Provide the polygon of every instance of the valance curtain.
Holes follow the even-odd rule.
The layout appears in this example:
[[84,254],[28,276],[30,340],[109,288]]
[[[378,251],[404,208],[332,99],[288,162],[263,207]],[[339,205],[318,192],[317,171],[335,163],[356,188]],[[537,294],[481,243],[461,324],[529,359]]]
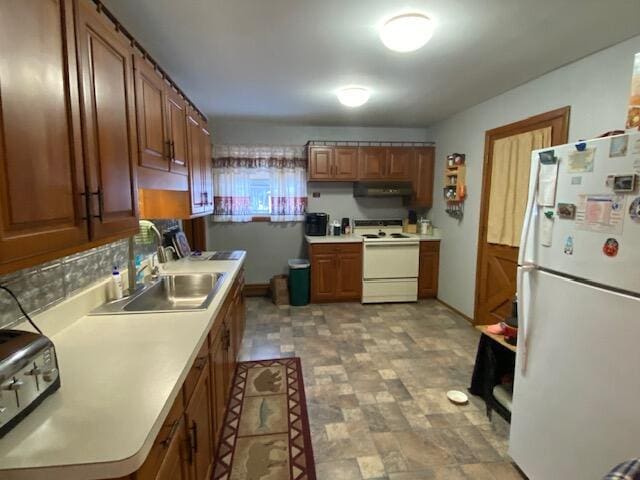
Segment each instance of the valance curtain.
[[544,128],[500,139],[494,141],[487,232],[487,239],[489,243],[518,247],[520,242],[520,235],[524,221],[528,191],[532,150],[548,147],[551,142],[551,127]]
[[307,168],[306,149],[301,146],[259,146],[237,145],[217,145],[214,152],[213,167],[214,195],[214,221],[223,222],[249,222],[254,216],[267,217],[274,222],[303,221],[307,203]]

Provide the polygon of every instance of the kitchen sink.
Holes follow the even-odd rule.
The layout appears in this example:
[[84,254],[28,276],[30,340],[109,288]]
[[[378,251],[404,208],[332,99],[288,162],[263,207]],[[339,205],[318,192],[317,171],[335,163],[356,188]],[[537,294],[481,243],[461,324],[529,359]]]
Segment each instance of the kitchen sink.
[[190,311],[207,309],[218,291],[227,273],[207,273],[205,274],[169,274],[163,275],[129,297],[108,303],[91,312],[91,315],[128,314],[134,313]]

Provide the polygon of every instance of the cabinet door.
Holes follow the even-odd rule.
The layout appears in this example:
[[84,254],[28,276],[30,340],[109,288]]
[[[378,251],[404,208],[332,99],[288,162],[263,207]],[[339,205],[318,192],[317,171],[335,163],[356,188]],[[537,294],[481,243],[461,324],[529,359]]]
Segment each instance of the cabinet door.
[[420,251],[418,287],[418,294],[420,298],[433,298],[437,297],[439,268],[439,242],[421,242]]
[[[156,476],[152,477],[148,477],[148,480],[188,480],[185,446],[186,444],[184,420],[181,419],[177,428],[173,436],[168,444],[166,455]],[[135,480],[144,480],[137,472]]]
[[324,301],[331,301],[336,299],[337,291],[337,258],[336,254],[313,254],[311,257],[311,299],[312,303]]
[[70,1],[21,0],[14,2],[0,2],[0,173],[0,271],[3,264],[79,245],[88,240],[87,224],[83,218],[85,214],[83,166],[73,19]]
[[137,176],[137,152],[132,53],[129,43],[115,29],[106,18],[97,12],[94,4],[90,2],[78,2],[78,43],[81,66],[85,154],[90,202],[91,234],[94,239],[138,232]]
[[386,177],[386,147],[360,147],[358,152],[359,164],[359,179],[364,180],[380,180]]
[[334,164],[335,164],[333,177],[337,180],[350,181],[355,181],[358,177],[358,151],[357,147],[336,147],[334,153]]
[[165,171],[170,170],[169,156],[170,150],[167,136],[168,130],[165,120],[165,104],[166,100],[165,91],[165,82],[158,72],[143,58],[136,56],[135,61],[136,103],[139,139],[139,166]]
[[337,283],[337,296],[343,300],[360,300],[362,295],[362,252],[358,253],[342,253],[338,254]]
[[387,178],[394,180],[409,180],[412,163],[414,155],[414,148],[402,147],[387,148]]
[[169,139],[168,149],[170,161],[169,164],[169,170],[173,173],[184,175],[188,175],[187,158],[187,105],[184,99],[172,90],[167,89],[166,98],[166,108]]
[[202,179],[203,185],[202,189],[203,193],[203,213],[213,213],[213,187],[211,149],[211,137],[210,132],[205,128],[201,128],[201,159]]
[[309,171],[309,180],[330,180],[333,178],[334,160],[334,151],[333,147],[325,147],[311,146],[309,149],[308,159],[309,165],[308,167]]
[[227,365],[225,344],[226,338],[226,331],[223,325],[223,328],[219,328],[211,338],[211,396],[212,400],[213,432],[213,440],[214,448],[217,448],[217,443],[219,440],[220,431],[224,420],[224,415],[226,407],[226,393],[224,387],[224,372]]
[[433,199],[434,167],[434,157],[435,149],[432,147],[426,147],[422,148],[417,148],[415,155],[412,179],[414,195],[412,199],[412,205],[418,207],[431,207]]
[[204,199],[202,171],[202,129],[199,121],[194,114],[187,115],[187,121],[189,169],[189,182],[191,201],[191,214],[200,214],[204,209]]
[[212,411],[210,399],[211,387],[209,369],[208,365],[203,371],[185,413],[189,449],[189,453],[191,476],[191,480],[202,480],[210,478],[213,456],[211,435],[212,429]]

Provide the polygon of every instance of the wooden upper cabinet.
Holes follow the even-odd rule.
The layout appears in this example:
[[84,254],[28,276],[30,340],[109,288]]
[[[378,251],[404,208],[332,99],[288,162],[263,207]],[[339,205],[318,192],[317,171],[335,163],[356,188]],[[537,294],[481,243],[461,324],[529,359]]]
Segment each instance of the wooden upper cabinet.
[[308,164],[309,180],[329,180],[333,178],[334,158],[334,148],[330,147],[310,146],[308,153]]
[[33,0],[23,0],[15,2],[0,1],[0,272],[3,264],[79,245],[89,240],[84,216],[84,181],[75,54],[74,26],[70,0],[51,1]]
[[391,148],[388,148],[386,154],[387,167],[386,178],[394,180],[409,180],[411,175],[411,170],[414,153],[414,149],[410,147],[395,147]]
[[187,105],[184,99],[178,95],[175,91],[169,89],[167,92],[166,109],[167,116],[168,138],[169,170],[173,173],[184,175],[188,174],[187,160],[188,156],[187,137]]
[[97,11],[93,2],[78,2],[77,28],[82,91],[86,175],[90,210],[90,225],[92,238],[97,239],[119,235],[128,231],[134,234],[138,230],[137,171],[137,144],[134,96],[133,57],[129,43],[115,29],[113,24]]
[[203,127],[200,132],[201,136],[201,164],[203,187],[202,186],[203,196],[203,209],[205,213],[212,213],[213,211],[214,194],[213,189],[213,177],[211,153],[212,149],[210,132],[205,128]]
[[387,149],[383,147],[360,147],[358,152],[359,164],[359,179],[364,180],[385,180],[387,173],[386,153]]
[[434,165],[435,147],[422,147],[415,149],[415,156],[413,160],[412,176],[411,177],[413,185],[414,195],[411,201],[411,205],[417,207],[431,207],[433,202],[434,172]]
[[203,146],[202,137],[202,129],[200,121],[194,113],[190,112],[187,117],[188,151],[189,179],[191,202],[191,214],[199,214],[205,209],[204,201],[202,159],[202,150]]
[[350,181],[356,181],[358,178],[358,147],[336,147],[334,154],[334,168],[333,177],[335,180]]
[[158,72],[143,58],[135,55],[136,97],[136,106],[137,112],[140,154],[139,159],[140,166],[169,172],[170,167],[169,160],[170,147],[167,135],[168,128],[165,122],[165,104],[170,101],[166,99],[165,88],[165,82]]

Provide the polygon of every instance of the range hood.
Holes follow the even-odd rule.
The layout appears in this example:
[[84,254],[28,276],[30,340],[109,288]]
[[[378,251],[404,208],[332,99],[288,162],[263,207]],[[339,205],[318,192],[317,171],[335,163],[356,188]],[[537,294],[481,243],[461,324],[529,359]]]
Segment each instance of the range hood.
[[412,195],[412,186],[410,182],[355,182],[353,193],[354,197],[403,197]]

